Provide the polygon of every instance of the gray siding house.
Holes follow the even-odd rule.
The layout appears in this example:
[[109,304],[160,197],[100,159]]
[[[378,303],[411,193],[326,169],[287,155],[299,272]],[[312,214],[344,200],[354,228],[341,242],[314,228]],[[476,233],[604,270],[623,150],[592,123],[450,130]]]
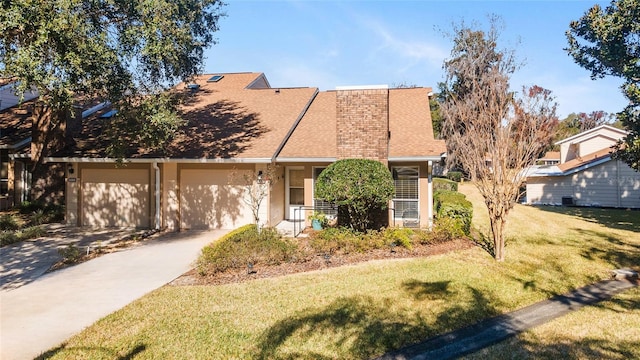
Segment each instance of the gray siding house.
[[527,204],[567,205],[630,208],[640,208],[640,173],[633,170],[626,163],[611,158],[612,146],[628,132],[605,125],[598,127],[573,136],[558,142],[561,148],[561,159],[559,165],[549,165],[535,166],[527,171],[526,196]]

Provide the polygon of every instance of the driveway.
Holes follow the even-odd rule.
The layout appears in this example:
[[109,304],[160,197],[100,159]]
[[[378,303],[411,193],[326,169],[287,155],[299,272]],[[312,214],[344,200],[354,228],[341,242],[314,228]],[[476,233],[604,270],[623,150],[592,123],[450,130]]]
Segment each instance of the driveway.
[[[5,360],[18,359],[31,359],[56,346],[101,318],[119,309],[149,292],[166,284],[190,269],[201,248],[226,233],[225,230],[200,232],[192,231],[166,234],[137,246],[103,256],[75,266],[42,275],[43,266],[38,264],[38,250],[26,245],[24,256],[28,270],[19,275],[6,269],[19,268],[20,256],[14,252],[5,259],[5,252],[2,253],[3,274],[3,284],[14,284],[0,290],[0,358]],[[49,263],[52,256],[48,248],[56,248],[55,244],[47,244],[40,254]],[[18,282],[25,285],[17,287]]]

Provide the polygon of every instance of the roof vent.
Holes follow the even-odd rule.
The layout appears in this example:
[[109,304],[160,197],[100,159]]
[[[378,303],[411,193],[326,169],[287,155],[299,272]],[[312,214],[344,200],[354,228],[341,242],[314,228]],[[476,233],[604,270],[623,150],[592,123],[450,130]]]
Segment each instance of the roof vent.
[[222,75],[215,75],[211,77],[206,81],[209,82],[217,82],[221,80],[224,76]]
[[191,93],[195,93],[195,92],[199,91],[200,86],[199,84],[191,83],[186,85],[186,88],[190,90]]

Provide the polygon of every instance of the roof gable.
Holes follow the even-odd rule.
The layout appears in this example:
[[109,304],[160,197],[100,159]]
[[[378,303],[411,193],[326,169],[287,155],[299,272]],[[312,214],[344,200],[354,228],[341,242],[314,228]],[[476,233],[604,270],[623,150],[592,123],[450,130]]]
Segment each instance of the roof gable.
[[628,132],[608,125],[601,125],[597,127],[580,133],[559,141],[554,144],[559,145],[569,143],[579,143],[587,140],[596,136],[600,135],[616,140],[620,139],[628,134]]

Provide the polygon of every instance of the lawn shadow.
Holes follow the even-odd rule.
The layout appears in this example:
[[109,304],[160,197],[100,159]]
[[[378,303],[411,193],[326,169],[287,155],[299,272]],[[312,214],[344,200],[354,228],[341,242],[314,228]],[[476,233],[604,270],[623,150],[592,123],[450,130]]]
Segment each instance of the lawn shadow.
[[[432,323],[424,319],[420,314],[405,308],[399,308],[393,305],[399,300],[389,298],[379,301],[367,296],[340,297],[324,308],[310,308],[286,319],[277,322],[261,334],[255,359],[292,359],[307,358],[322,359],[336,357],[324,355],[313,350],[304,350],[300,344],[313,346],[315,338],[332,339],[329,348],[342,348],[353,358],[369,358],[402,348],[453,329],[458,328],[494,315],[497,313],[490,300],[478,290],[468,287],[472,300],[463,304],[452,304],[440,313]],[[408,295],[417,300],[429,301],[439,298],[446,299],[450,291],[448,282],[439,282],[431,283],[412,280],[402,284]],[[318,348],[328,348],[321,344]]]
[[[512,338],[499,345],[485,349],[461,358],[466,360],[477,359],[500,358],[507,356],[510,358],[527,359],[631,359],[638,355],[632,349],[637,348],[637,343],[633,341],[620,341],[589,338],[585,338],[577,340],[573,339],[566,339],[566,341],[551,343],[543,343],[539,341],[531,340],[523,340],[519,338]],[[508,351],[508,355],[504,353]]]
[[581,218],[588,222],[597,223],[609,228],[630,231],[640,233],[640,209],[622,209],[602,208],[580,207],[550,206],[536,206],[535,208],[540,210],[554,213],[573,216]]
[[44,353],[35,358],[34,360],[42,360],[49,359],[61,353],[63,353],[59,355],[63,355],[66,353],[79,352],[77,351],[96,353],[105,353],[113,356],[113,359],[118,360],[129,360],[133,359],[140,354],[146,350],[146,344],[139,344],[125,354],[121,356],[115,351],[107,348],[101,347],[67,347],[67,343],[63,343],[63,344]]
[[585,258],[591,260],[599,259],[608,262],[614,268],[636,267],[640,266],[640,246],[632,243],[623,241],[615,236],[601,232],[591,230],[573,229],[578,232],[592,237],[600,239],[606,242],[605,246],[591,246],[583,248],[581,255]]

